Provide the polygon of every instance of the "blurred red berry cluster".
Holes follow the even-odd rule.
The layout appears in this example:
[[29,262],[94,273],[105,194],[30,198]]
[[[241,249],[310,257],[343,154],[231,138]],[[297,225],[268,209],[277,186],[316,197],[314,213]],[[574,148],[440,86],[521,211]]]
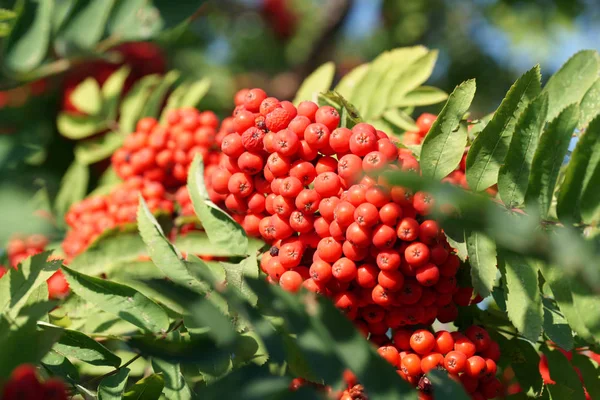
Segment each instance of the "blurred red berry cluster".
[[63,382],[54,378],[41,382],[38,377],[36,369],[33,365],[23,364],[14,369],[8,381],[4,385],[1,398],[4,400],[68,400],[66,388]]

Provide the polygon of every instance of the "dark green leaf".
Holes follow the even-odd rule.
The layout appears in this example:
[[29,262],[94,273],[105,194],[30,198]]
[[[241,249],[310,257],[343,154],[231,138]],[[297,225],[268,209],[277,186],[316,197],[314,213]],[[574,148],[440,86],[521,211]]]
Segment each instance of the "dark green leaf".
[[318,94],[329,90],[334,78],[335,70],[335,64],[332,62],[327,62],[319,67],[304,80],[297,92],[293,102],[296,106],[303,101],[316,101]]
[[555,385],[547,385],[546,387],[550,393],[551,399],[560,399],[581,400],[585,399],[583,388],[577,374],[566,357],[558,350],[551,350],[547,347],[543,345],[542,350],[547,357],[550,376],[556,383]]
[[580,207],[582,221],[587,224],[597,224],[600,220],[600,194],[597,186],[600,184],[600,163],[596,163],[594,170],[589,169],[585,174],[590,174],[588,182],[585,186],[581,196]]
[[576,277],[565,275],[561,268],[543,263],[541,263],[543,276],[550,287],[553,295],[561,311],[572,329],[580,336],[587,340],[599,342],[600,322],[598,314],[596,311],[600,305],[600,301],[595,294],[590,291],[587,287],[578,281]]
[[[2,357],[0,357],[0,379],[8,377],[13,369],[19,365],[26,363],[35,364],[39,363],[45,355],[49,352],[53,345],[60,338],[60,332],[39,331],[36,326],[35,321],[31,321],[17,328],[7,329],[10,324],[3,314],[0,317],[0,345],[2,349]],[[0,281],[7,280],[3,277]]]
[[60,133],[64,136],[70,139],[77,140],[83,139],[101,132],[107,129],[107,123],[103,117],[99,116],[74,115],[62,112],[58,115],[57,122],[57,126]]
[[159,305],[130,287],[79,273],[69,268],[64,267],[63,271],[73,292],[106,312],[113,314],[145,330],[156,333],[160,332],[164,332],[168,329],[169,321],[166,313]]
[[528,103],[540,94],[541,88],[541,77],[539,64],[527,72],[514,83],[493,116],[491,120],[477,136],[470,147],[466,163],[466,175],[470,188],[475,191],[483,191],[497,182],[499,169],[503,163],[510,144],[517,120]]
[[566,170],[564,180],[560,187],[558,195],[557,213],[560,219],[564,221],[569,220],[573,222],[579,221],[580,215],[580,201],[582,193],[588,188],[593,174],[600,164],[600,115],[592,120],[586,130],[580,137]]
[[153,374],[137,382],[124,393],[123,400],[158,400],[164,387],[164,379],[162,374]]
[[40,323],[39,325],[45,330],[55,330],[59,331],[60,339],[53,348],[54,351],[63,356],[68,357],[72,357],[93,365],[109,366],[118,367],[121,363],[121,359],[101,344],[81,332],[67,329],[63,329],[55,326]]
[[64,216],[72,205],[73,204],[82,200],[86,196],[89,178],[89,170],[87,165],[82,164],[75,160],[68,169],[62,179],[61,186],[55,200],[55,207],[56,213],[60,216]]
[[171,71],[162,77],[156,88],[152,91],[146,103],[141,111],[140,118],[145,117],[152,117],[156,118],[159,116],[159,112],[167,93],[173,84],[176,82],[180,75],[180,73],[176,71]]
[[113,35],[127,41],[151,38],[157,34],[163,26],[163,22],[160,17],[158,10],[154,7],[152,3],[145,0],[117,0],[108,22],[108,31]]
[[552,121],[564,108],[573,103],[579,103],[582,98],[598,77],[600,70],[600,57],[597,51],[593,50],[584,50],[573,55],[550,79],[542,91],[548,94],[548,119]]
[[475,94],[476,87],[474,79],[459,84],[452,93],[423,142],[421,156],[421,169],[424,176],[436,179],[442,179],[457,167],[464,153],[464,149],[467,141],[467,130],[458,129],[463,116],[467,112]]
[[458,400],[466,400],[470,399],[461,384],[450,378],[446,371],[439,371],[434,369],[427,374],[433,386],[433,392],[436,398]]
[[21,8],[17,19],[4,45],[3,58],[3,62],[6,67],[11,70],[21,72],[27,72],[32,70],[40,64],[46,56],[51,35],[51,23],[54,1],[36,0],[38,1],[20,1],[17,5]]
[[123,135],[114,131],[110,131],[97,138],[91,138],[77,143],[75,150],[75,157],[78,162],[82,164],[89,165],[107,159],[118,149],[122,146],[124,139]]
[[190,232],[185,235],[180,235],[175,239],[174,244],[179,250],[186,253],[190,253],[205,256],[225,257],[234,256],[236,252],[226,247],[222,248],[218,247],[211,243],[205,232],[199,231],[193,231],[195,232]]
[[505,271],[507,306],[508,317],[520,333],[526,338],[534,342],[537,341],[542,329],[543,317],[541,296],[538,286],[538,277],[539,267],[538,263],[528,260],[521,256],[503,250],[500,255]]
[[497,281],[497,274],[496,245],[494,241],[484,234],[479,232],[469,232],[466,238],[466,243],[469,260],[471,267],[471,275],[473,287],[478,294],[485,298],[490,295]]
[[164,387],[163,392],[167,399],[180,400],[187,400],[192,399],[192,393],[181,372],[179,364],[165,361],[158,359],[152,359],[152,366],[155,373],[162,373],[164,380]]
[[600,398],[600,369],[592,363],[591,359],[584,355],[573,351],[573,357],[571,361],[573,366],[579,369],[583,382],[590,397],[592,399]]
[[159,339],[147,336],[137,337],[133,337],[128,340],[128,344],[131,348],[140,352],[147,356],[160,359],[171,362],[184,364],[195,363],[204,366],[221,362],[224,358],[229,358],[231,349],[223,349],[217,346],[216,342],[206,334],[202,335],[194,335],[192,338],[188,337],[183,337],[179,340]]
[[546,118],[548,101],[546,95],[542,95],[529,103],[517,122],[503,165],[499,168],[498,183],[498,188],[499,194],[502,200],[507,207],[512,208],[523,204],[528,184],[533,158]]
[[3,8],[0,8],[0,21],[4,21],[11,20],[17,17],[17,13],[14,12],[14,11]]
[[585,129],[591,120],[595,118],[600,112],[600,77],[594,83],[588,90],[583,97],[580,104],[580,109],[581,113],[579,122],[578,127],[580,129]]
[[555,187],[560,169],[563,164],[571,139],[576,127],[579,115],[579,107],[575,104],[566,108],[560,113],[558,117],[549,124],[541,136],[533,158],[526,195],[526,203],[528,207],[536,208],[542,218],[546,218],[551,204]]
[[124,99],[121,104],[120,111],[119,129],[121,133],[128,134],[135,131],[136,123],[142,116],[142,111],[149,98],[150,95],[154,89],[162,79],[159,75],[154,74],[146,76],[138,81]]
[[9,269],[6,274],[0,281],[0,314],[6,315],[14,319],[19,313],[19,312],[27,303],[29,298],[39,286],[45,284],[46,280],[52,276],[61,265],[61,261],[54,261],[46,262],[47,257],[51,254],[51,251],[47,251],[28,258],[19,264],[18,270],[13,269]]
[[195,290],[204,291],[203,286],[189,271],[179,252],[165,237],[162,229],[148,208],[144,200],[140,195],[137,217],[138,221],[138,228],[143,240],[146,245],[148,253],[156,266],[170,279],[176,283]]
[[130,371],[128,368],[122,368],[115,374],[107,377],[102,380],[99,385],[98,390],[98,400],[121,400],[129,375]]
[[518,382],[524,392],[527,393],[539,394],[542,389],[543,382],[538,368],[540,357],[537,352],[530,342],[520,339],[515,337],[511,339],[502,351],[506,354],[509,360],[509,365],[512,367]]
[[570,351],[573,347],[573,337],[571,329],[566,320],[552,299],[543,297],[544,316],[544,320],[543,324],[544,332],[550,340],[565,350]]
[[256,295],[247,285],[244,277],[257,278],[259,277],[258,263],[255,255],[250,255],[250,256],[240,262],[241,263],[235,264],[221,262],[226,274],[227,283],[238,289],[243,296],[253,305],[256,305],[257,299]]
[[205,187],[204,178],[204,168],[201,156],[197,155],[194,160],[189,171],[188,178],[188,188],[195,212],[201,221],[210,241],[220,248],[230,248],[238,254],[243,255],[247,254],[248,250],[248,238],[241,226],[234,221],[230,216],[211,202]]
[[142,256],[147,255],[145,245],[141,238],[137,232],[123,232],[115,230],[110,232],[106,232],[70,263],[70,267],[75,270],[91,275],[98,275],[102,273],[108,273],[114,268],[137,260]]
[[81,0],[70,15],[63,25],[58,35],[58,39],[68,44],[74,44],[81,49],[90,49],[101,39],[104,33],[106,23],[115,0]]
[[439,103],[446,100],[448,98],[448,94],[442,90],[435,87],[427,86],[421,86],[405,94],[402,98],[395,101],[396,107],[414,107],[425,106]]
[[79,381],[79,374],[77,369],[68,359],[54,351],[50,351],[41,361],[42,366],[49,371],[52,375],[57,376],[67,380],[75,381]]
[[197,0],[173,3],[171,0],[154,0],[153,3],[160,13],[161,18],[163,21],[163,29],[170,29],[180,24],[185,20],[191,17],[194,13],[206,0]]

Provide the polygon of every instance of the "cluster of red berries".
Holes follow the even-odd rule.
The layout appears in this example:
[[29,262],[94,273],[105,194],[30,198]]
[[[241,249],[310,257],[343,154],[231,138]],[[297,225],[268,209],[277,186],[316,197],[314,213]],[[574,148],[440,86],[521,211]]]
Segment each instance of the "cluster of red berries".
[[160,124],[153,118],[143,118],[138,122],[136,131],[126,138],[123,146],[112,155],[112,164],[119,176],[125,180],[134,176],[142,177],[147,180],[161,183],[168,188],[178,187],[185,184],[189,167],[195,156],[201,154],[207,165],[215,163],[219,156],[217,152],[216,141],[217,130],[219,123],[217,116],[211,111],[200,112],[193,108],[188,108],[169,111],[165,125]]
[[378,353],[391,364],[396,367],[399,375],[420,390],[420,399],[431,399],[432,388],[431,384],[424,374],[434,369],[446,370],[452,378],[460,382],[473,399],[479,400],[496,398],[502,390],[502,383],[495,377],[497,369],[496,363],[500,356],[500,350],[498,344],[492,340],[486,330],[478,326],[470,326],[464,333],[458,332],[439,331],[435,334],[425,329],[418,329],[414,331],[407,329],[395,330],[392,337],[393,343],[386,344],[378,348]]
[[[35,234],[25,237],[13,237],[9,242],[7,246],[7,254],[10,266],[16,270],[19,264],[27,258],[40,253],[44,251],[49,242],[45,236],[40,234]],[[68,285],[60,269],[47,280],[49,296],[52,299],[64,298],[67,295],[69,290]],[[0,266],[0,278],[6,273],[6,269]],[[52,255],[49,259],[53,259]]]
[[356,376],[349,370],[345,370],[342,377],[345,384],[345,389],[342,391],[336,391],[330,386],[308,381],[302,378],[294,378],[290,384],[289,388],[292,392],[298,390],[304,386],[310,386],[316,389],[317,391],[326,393],[328,399],[335,400],[367,400],[369,399],[365,391],[364,386],[359,383]]
[[262,12],[265,19],[278,37],[282,39],[288,39],[295,33],[297,26],[298,18],[293,9],[293,2],[288,0],[263,0],[262,5]]
[[162,212],[171,214],[174,208],[173,201],[168,199],[167,193],[163,185],[159,182],[147,181],[139,177],[131,177],[111,191],[108,195],[91,196],[73,205],[65,216],[65,220],[70,228],[62,244],[63,250],[69,260],[81,253],[106,230],[136,222],[139,199],[137,194],[140,193],[147,203],[150,210],[155,213]]
[[2,393],[2,400],[68,400],[66,388],[63,382],[57,379],[51,378],[42,383],[38,378],[35,366],[23,364],[13,370],[9,380],[5,384]]
[[380,175],[383,170],[399,169],[418,172],[419,164],[409,151],[400,148],[384,133],[363,122],[350,129],[339,127],[340,117],[335,108],[304,101],[297,108],[288,102],[269,97],[261,89],[251,89],[238,101],[234,116],[235,131],[223,138],[221,147],[225,156],[212,178],[213,190],[226,196],[224,204],[249,235],[261,237],[274,246],[261,258],[261,267],[271,281],[293,292],[303,286],[312,291],[328,295],[360,327],[375,336],[384,336],[388,329],[405,325],[430,324],[437,318],[443,323],[455,320],[457,313],[456,301],[469,304],[473,290],[458,288],[455,276],[460,266],[459,259],[451,250],[437,223],[427,217],[435,201],[425,192],[412,193],[403,187],[390,187]]
[[411,131],[404,133],[403,138],[403,144],[408,145],[417,145],[421,144],[423,140],[429,131],[433,123],[437,118],[435,115],[428,113],[423,113],[418,117],[416,121],[417,131]]

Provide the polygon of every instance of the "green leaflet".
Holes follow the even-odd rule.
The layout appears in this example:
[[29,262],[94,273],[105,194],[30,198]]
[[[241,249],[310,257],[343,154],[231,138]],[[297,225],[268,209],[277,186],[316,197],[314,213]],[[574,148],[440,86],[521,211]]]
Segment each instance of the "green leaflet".
[[535,262],[513,253],[503,250],[500,254],[500,258],[503,264],[505,275],[507,292],[506,297],[507,313],[510,320],[520,333],[529,340],[535,342],[538,338],[542,330],[543,316],[541,295],[538,286],[538,277],[539,265]]
[[542,218],[546,218],[551,204],[559,171],[566,155],[571,138],[577,124],[579,113],[579,107],[575,104],[566,108],[560,113],[556,119],[549,123],[547,127],[541,136],[535,153],[533,158],[526,195],[526,206],[532,208],[536,208]]
[[499,195],[506,206],[512,208],[522,205],[525,199],[525,194],[527,189],[533,158],[546,118],[548,101],[546,95],[541,95],[528,105],[518,120],[503,165],[499,168],[498,183]]
[[169,324],[169,320],[167,315],[163,308],[150,299],[130,287],[79,273],[66,267],[63,267],[63,272],[68,281],[72,291],[79,296],[97,306],[104,311],[117,316],[147,331],[157,333],[165,332],[168,328]]
[[332,62],[327,62],[319,67],[308,76],[303,82],[297,92],[293,102],[296,106],[303,101],[316,101],[318,94],[329,90],[333,81],[335,70],[335,64]]
[[491,294],[493,288],[496,284],[497,280],[497,274],[496,245],[494,241],[484,234],[476,231],[468,233],[466,237],[466,243],[469,260],[471,267],[471,276],[473,286],[476,292],[484,298]]
[[539,66],[535,66],[516,81],[512,86],[489,122],[475,138],[468,152],[466,163],[466,175],[470,188],[475,191],[483,191],[497,182],[499,170],[504,161],[518,119],[526,105],[541,92],[541,76]]
[[589,124],[586,130],[581,136],[573,152],[565,173],[565,177],[558,194],[557,213],[561,221],[578,222],[580,219],[580,206],[582,193],[588,190],[593,190],[589,186],[593,172],[597,169],[600,164],[600,116],[596,116]]
[[474,79],[464,82],[454,89],[423,142],[420,161],[423,176],[435,179],[442,179],[456,168],[461,160],[467,140],[467,129],[457,129],[464,115],[468,110],[475,94],[476,87]]
[[597,51],[593,50],[583,50],[574,55],[550,78],[542,92],[548,94],[548,119],[552,121],[564,108],[573,103],[579,103],[584,95],[597,79],[600,71],[600,57]]

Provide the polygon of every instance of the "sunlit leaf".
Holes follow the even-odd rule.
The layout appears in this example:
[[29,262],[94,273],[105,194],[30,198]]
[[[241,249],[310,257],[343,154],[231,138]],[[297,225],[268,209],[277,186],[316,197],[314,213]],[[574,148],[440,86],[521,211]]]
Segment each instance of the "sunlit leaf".
[[327,62],[319,67],[306,78],[298,90],[293,102],[296,106],[303,101],[316,101],[318,94],[329,90],[334,78],[335,70],[335,64],[332,62]]

